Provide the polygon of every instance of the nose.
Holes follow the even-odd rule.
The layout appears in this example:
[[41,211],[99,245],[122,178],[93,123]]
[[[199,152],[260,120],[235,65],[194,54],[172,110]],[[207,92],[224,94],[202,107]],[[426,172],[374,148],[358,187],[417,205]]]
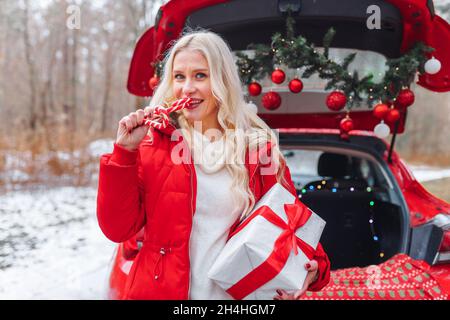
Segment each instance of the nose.
[[183,95],[188,96],[194,93],[196,89],[192,81],[188,79],[187,78],[182,88],[182,91]]

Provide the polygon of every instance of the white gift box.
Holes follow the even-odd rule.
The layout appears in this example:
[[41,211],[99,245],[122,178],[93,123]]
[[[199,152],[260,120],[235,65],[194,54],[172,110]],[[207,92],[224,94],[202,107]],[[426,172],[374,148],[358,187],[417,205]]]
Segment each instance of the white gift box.
[[[226,291],[264,262],[272,254],[275,242],[285,230],[270,222],[264,217],[257,215],[242,229],[230,238],[212,266],[208,273],[208,277],[213,280]],[[307,272],[305,265],[309,260],[299,247],[297,256],[292,249],[286,263],[279,273],[273,278],[246,296],[243,300],[272,300],[276,293],[276,289],[283,289],[292,293],[302,288]],[[297,198],[281,185],[277,183],[263,196],[252,211],[249,216],[262,207],[267,206],[287,224],[288,218],[285,212],[284,204],[294,204]],[[315,249],[319,241],[326,222],[308,208],[312,214],[305,224],[295,231],[295,235]]]

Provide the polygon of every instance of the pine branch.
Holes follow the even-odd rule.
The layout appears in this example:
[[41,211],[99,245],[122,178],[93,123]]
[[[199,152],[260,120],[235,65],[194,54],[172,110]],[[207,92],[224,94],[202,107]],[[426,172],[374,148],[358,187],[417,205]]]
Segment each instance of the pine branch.
[[328,59],[329,55],[329,47],[334,37],[336,32],[334,28],[330,28],[325,35],[323,41],[324,52],[324,56]]
[[342,65],[342,68],[347,70],[349,65],[350,65],[350,64],[354,59],[356,57],[356,53],[352,53],[350,54],[344,58],[344,61]]

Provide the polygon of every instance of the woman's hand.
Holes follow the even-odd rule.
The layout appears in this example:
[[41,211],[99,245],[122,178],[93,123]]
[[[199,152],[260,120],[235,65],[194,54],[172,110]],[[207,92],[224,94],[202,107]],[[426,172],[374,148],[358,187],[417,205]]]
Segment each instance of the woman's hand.
[[297,300],[304,295],[304,294],[307,290],[310,284],[317,280],[318,274],[318,264],[316,260],[312,260],[305,264],[305,270],[309,270],[302,288],[293,294],[290,294],[285,291],[286,290],[278,289],[277,292],[279,294],[274,297],[274,300]]
[[155,109],[151,107],[146,107],[144,110],[140,109],[135,112],[132,112],[128,115],[124,117],[119,121],[119,125],[117,133],[116,142],[119,145],[130,151],[135,151],[138,147],[140,143],[147,134],[148,132],[151,137],[151,133],[148,126],[144,124],[145,118],[143,117],[150,116]]

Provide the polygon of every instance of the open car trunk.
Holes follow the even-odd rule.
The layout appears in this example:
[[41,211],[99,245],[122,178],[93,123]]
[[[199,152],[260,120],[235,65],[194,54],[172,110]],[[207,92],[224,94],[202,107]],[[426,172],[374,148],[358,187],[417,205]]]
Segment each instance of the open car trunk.
[[331,261],[333,270],[352,267],[363,267],[379,264],[399,253],[407,253],[409,234],[409,216],[407,207],[395,180],[381,156],[386,147],[380,140],[369,136],[352,136],[350,142],[342,143],[337,135],[280,133],[280,142],[300,200],[325,220],[327,224],[321,238],[321,242]]

